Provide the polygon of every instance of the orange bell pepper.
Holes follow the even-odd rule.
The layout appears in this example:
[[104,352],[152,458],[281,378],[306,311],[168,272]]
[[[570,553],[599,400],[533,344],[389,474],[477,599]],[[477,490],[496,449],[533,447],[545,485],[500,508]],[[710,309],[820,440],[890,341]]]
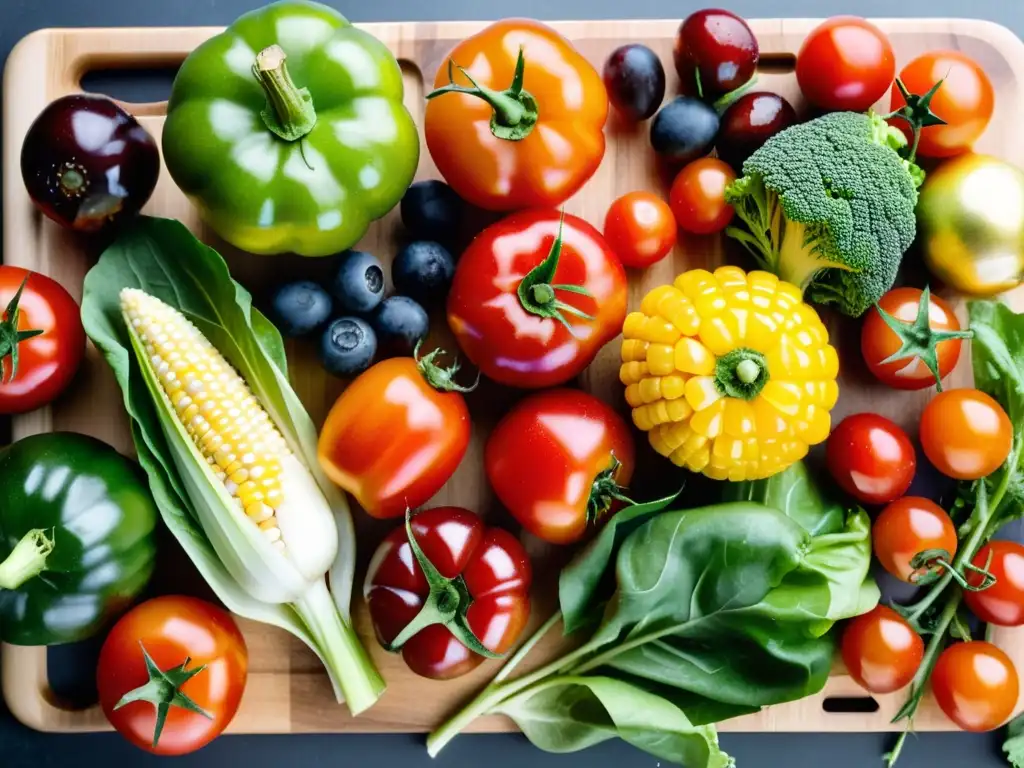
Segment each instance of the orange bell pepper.
[[436,166],[452,188],[465,199],[487,210],[505,211],[542,206],[558,206],[577,191],[596,171],[606,150],[603,130],[608,114],[608,97],[600,74],[566,39],[548,26],[534,20],[510,19],[497,22],[457,45],[437,73],[425,112],[425,140]]

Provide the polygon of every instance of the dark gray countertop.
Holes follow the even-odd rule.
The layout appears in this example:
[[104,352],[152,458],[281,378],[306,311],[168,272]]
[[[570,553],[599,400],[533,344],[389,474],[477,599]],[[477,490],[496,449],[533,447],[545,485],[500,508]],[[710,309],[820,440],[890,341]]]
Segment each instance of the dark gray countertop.
[[[463,736],[455,740],[435,762],[427,756],[420,736],[410,735],[225,736],[196,754],[176,760],[175,765],[201,768],[225,766],[309,768],[316,766],[431,766],[458,768],[485,764],[490,768],[529,765],[533,768],[569,768],[573,766],[657,766],[659,761],[617,741],[573,755],[549,755],[534,748],[518,735]],[[4,59],[18,39],[35,29],[54,26],[226,25],[241,13],[263,3],[255,0],[0,0],[0,60]],[[625,5],[615,0],[524,0],[503,3],[472,0],[376,0],[368,3],[327,0],[354,21],[477,19],[520,14],[545,19],[619,18],[625,17],[678,18],[702,4],[660,0]],[[774,768],[828,765],[832,768],[863,768],[877,765],[891,738],[881,734],[723,734],[722,743],[743,768]],[[745,16],[824,16],[852,12],[864,16],[970,16],[996,21],[1024,35],[1024,4],[1019,0],[901,0],[730,0],[725,6]],[[34,733],[17,723],[0,704],[0,768],[48,768],[75,764],[145,766],[161,764],[112,734],[60,735]],[[909,742],[900,763],[903,768],[945,767],[992,768],[1003,765],[995,735],[925,734]],[[72,689],[88,689],[91,668],[73,663],[81,655],[64,651],[51,655],[51,673]],[[162,97],[160,93],[131,90],[121,94],[139,100]],[[144,89],[158,86],[135,83],[129,88]]]

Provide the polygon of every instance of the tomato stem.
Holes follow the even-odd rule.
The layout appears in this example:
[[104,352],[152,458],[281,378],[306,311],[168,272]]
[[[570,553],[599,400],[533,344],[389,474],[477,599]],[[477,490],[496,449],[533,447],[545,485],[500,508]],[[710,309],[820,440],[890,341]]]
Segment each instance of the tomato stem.
[[261,111],[262,120],[268,129],[281,139],[291,142],[301,139],[311,132],[317,121],[317,117],[309,90],[297,87],[290,77],[286,64],[287,55],[279,45],[274,44],[258,52],[251,72],[262,87],[267,98],[267,107]]
[[0,589],[15,590],[30,579],[35,577],[45,570],[47,560],[54,548],[55,542],[53,529],[48,536],[44,529],[32,529],[23,536],[0,565]]
[[[0,322],[0,384],[13,381],[16,375],[19,361],[19,346],[21,342],[42,334],[43,330],[38,329],[19,331],[18,327],[20,314],[19,303],[24,289],[30,276],[26,276],[8,305]],[[10,366],[9,375],[6,370],[5,361],[10,357]]]
[[[539,118],[537,101],[529,92],[523,89],[525,62],[523,47],[520,47],[512,83],[509,88],[503,91],[497,91],[477,83],[465,68],[458,66],[450,58],[448,64],[448,85],[436,89],[426,96],[428,100],[449,93],[461,93],[481,98],[489,104],[493,110],[490,126],[494,136],[503,140],[519,141],[525,138],[531,133]],[[466,77],[473,87],[459,86],[454,81],[454,72],[456,68]]]
[[616,476],[622,465],[618,458],[612,452],[609,466],[598,474],[593,481],[590,494],[588,499],[587,514],[589,524],[595,524],[608,512],[615,501],[621,501],[631,505],[635,503],[624,494],[625,488],[617,482]]
[[906,103],[903,107],[890,113],[885,119],[899,118],[904,120],[910,125],[913,135],[913,140],[907,159],[911,164],[915,161],[923,128],[938,125],[945,125],[946,121],[935,114],[930,107],[932,99],[944,82],[944,78],[935,83],[929,91],[923,95],[916,95],[911,93],[898,77],[895,82]]
[[160,670],[140,639],[139,644],[142,651],[149,679],[147,683],[125,694],[114,707],[115,711],[131,703],[143,701],[152,704],[156,710],[156,718],[152,746],[157,747],[169,710],[173,706],[199,714],[211,720],[214,715],[202,708],[179,690],[185,683],[206,669],[206,664],[189,670],[187,668],[192,659],[188,656],[180,666],[164,671]]
[[437,348],[421,358],[419,354],[423,342],[421,338],[414,348],[413,356],[419,370],[427,382],[435,389],[442,392],[450,392],[469,393],[476,389],[480,381],[479,371],[473,384],[467,387],[460,385],[453,379],[462,367],[457,357],[449,367],[445,368],[433,362],[437,356],[444,353],[443,349]]

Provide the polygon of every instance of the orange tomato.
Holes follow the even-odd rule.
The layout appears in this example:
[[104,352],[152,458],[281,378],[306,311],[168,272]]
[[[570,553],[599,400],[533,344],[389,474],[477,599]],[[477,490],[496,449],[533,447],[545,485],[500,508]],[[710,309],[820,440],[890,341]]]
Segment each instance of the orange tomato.
[[872,693],[890,693],[906,686],[915,675],[923,659],[924,645],[922,638],[914,631],[906,620],[889,607],[879,604],[869,612],[853,619],[847,624],[842,637],[841,650],[842,657],[849,673],[857,683]]
[[945,552],[944,560],[951,562],[956,553],[958,543],[956,530],[948,514],[939,506],[927,498],[908,496],[897,500],[886,506],[874,522],[872,530],[873,552],[881,564],[888,572],[907,583],[914,583],[928,572],[941,567],[933,562],[935,557],[915,568],[912,563],[917,555],[924,552]]
[[922,414],[920,422],[920,441],[926,456],[938,470],[949,477],[961,480],[976,480],[987,476],[1000,467],[1008,456],[1012,446],[1013,426],[1003,408],[990,396],[976,389],[956,389],[942,392],[930,401]]
[[736,178],[736,174],[728,164],[716,158],[702,158],[685,166],[676,177],[670,190],[670,205],[678,225],[683,230],[696,234],[711,234],[723,230],[733,218],[734,209],[725,199],[725,190]]
[[664,258],[672,249],[676,242],[677,226],[670,206],[657,195],[644,191],[635,191],[626,194],[614,201],[607,212],[604,229],[605,238],[624,266],[638,268],[644,268]]
[[989,731],[998,727],[1012,715],[1018,699],[1019,681],[1017,672],[1010,658],[1001,650],[989,642],[973,641],[958,643],[947,648],[940,656],[931,675],[931,685],[936,701],[947,717],[963,730],[975,732]]
[[[605,152],[604,126],[608,115],[608,97],[601,75],[565,38],[544,23],[524,19],[508,19],[494,23],[457,45],[438,69],[425,111],[424,130],[428,150],[445,180],[462,197],[487,210],[506,211],[538,206],[557,206],[573,194],[596,172]],[[520,51],[524,62],[519,92],[514,87]]]

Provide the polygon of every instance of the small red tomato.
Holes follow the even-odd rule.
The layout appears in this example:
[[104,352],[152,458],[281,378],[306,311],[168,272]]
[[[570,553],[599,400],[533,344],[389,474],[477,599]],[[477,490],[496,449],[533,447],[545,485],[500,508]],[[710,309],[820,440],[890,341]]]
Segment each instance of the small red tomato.
[[[942,567],[934,562],[938,556],[950,564],[957,551],[957,532],[948,514],[939,506],[927,498],[907,496],[888,504],[875,520],[872,530],[873,552],[883,567],[891,574],[907,583],[916,583],[926,574]],[[916,566],[912,564],[916,557],[923,552],[933,552],[933,556]]]
[[989,642],[973,641],[958,643],[947,648],[939,657],[931,676],[931,685],[936,701],[947,717],[963,730],[975,732],[990,731],[1002,725],[1013,713],[1018,700],[1019,688],[1018,674],[1010,658],[1001,650]]
[[[961,326],[951,306],[941,298],[912,287],[901,287],[888,291],[877,305],[901,325],[902,333],[898,333],[888,325],[876,306],[869,309],[862,326],[861,343],[862,354],[869,369],[877,379],[891,387],[904,390],[917,390],[936,385],[936,373],[939,379],[944,378],[955,368],[961,351],[962,339]],[[890,361],[891,357],[903,349],[905,340],[913,342],[915,348],[906,355]],[[930,345],[934,350],[935,372],[931,369],[924,352]],[[927,317],[927,331],[914,325]]]
[[837,16],[826,21],[811,32],[804,41],[797,57],[796,74],[801,90],[809,102],[822,109],[833,111],[866,111],[886,93],[895,76],[895,58],[891,44],[886,35],[875,25],[861,18],[849,16]]
[[[924,95],[941,79],[942,83],[929,105],[934,114],[945,121],[945,125],[927,126],[921,130],[918,154],[925,157],[947,157],[968,151],[984,132],[990,121],[994,110],[994,90],[990,80],[978,63],[962,52],[949,50],[929,52],[913,60],[901,72],[900,79],[911,94]],[[907,104],[898,86],[893,85],[891,110],[895,112]],[[904,119],[892,119],[892,124],[902,129],[912,142],[912,130]]]
[[667,203],[655,194],[644,191],[634,191],[626,194],[614,201],[607,212],[604,229],[604,237],[624,266],[643,269],[664,258],[672,249],[676,242],[676,223],[671,209]]
[[466,356],[491,380],[513,387],[541,388],[563,384],[584,371],[602,347],[620,333],[626,313],[627,283],[623,266],[602,235],[583,219],[551,209],[536,209],[513,214],[492,225],[476,236],[459,261],[446,305],[449,325]]
[[[412,672],[431,679],[451,679],[469,672],[483,662],[485,657],[471,649],[476,644],[497,655],[506,652],[515,642],[528,622],[530,611],[529,589],[533,575],[526,551],[514,536],[501,528],[486,528],[481,520],[470,511],[457,507],[438,507],[422,511],[411,518],[410,525],[418,549],[411,546],[406,526],[399,527],[386,537],[373,556],[365,579],[364,593],[379,642],[388,650],[399,650]],[[428,616],[436,621],[423,621]]]
[[[967,605],[976,616],[985,623],[1001,626],[1024,626],[1024,546],[1012,541],[994,540],[982,547],[971,562],[975,567],[985,570],[995,578],[995,583],[981,591],[964,591],[964,598]],[[968,584],[973,587],[980,587],[986,579],[982,573],[968,570],[966,574]]]
[[683,167],[674,180],[670,192],[670,206],[679,227],[688,232],[704,235],[719,232],[727,226],[734,216],[734,209],[725,199],[725,190],[736,178],[736,174],[728,164],[716,158],[702,158]]
[[927,405],[920,419],[920,439],[925,455],[939,471],[950,477],[961,480],[974,480],[986,477],[1000,467],[1008,456],[1012,446],[1013,426],[1003,408],[990,396],[976,389],[955,389],[939,393]]
[[844,629],[841,646],[841,654],[848,672],[857,683],[872,693],[889,693],[900,689],[910,683],[921,664],[924,652],[923,640],[903,617],[887,606],[879,604],[872,610],[851,620]]
[[[0,414],[15,414],[31,411],[50,403],[60,395],[71,382],[84,356],[86,339],[81,320],[79,306],[62,285],[47,276],[15,266],[0,265],[0,307],[3,311],[0,326]],[[16,342],[18,355],[16,368],[5,340],[19,333],[22,340]],[[16,328],[11,321],[12,308],[17,310]]]
[[631,478],[634,466],[634,444],[629,428],[617,413],[595,397],[579,390],[551,390],[525,398],[506,414],[492,432],[485,449],[485,465],[488,478],[499,499],[528,531],[547,541],[560,544],[572,543],[583,537],[588,528],[611,510]]
[[[103,645],[98,659],[97,682],[100,705],[111,724],[129,741],[144,750],[158,755],[181,755],[196,751],[221,734],[236,714],[246,685],[248,658],[245,641],[231,615],[214,604],[184,595],[154,598],[133,608],[114,625]],[[155,678],[148,668],[148,660],[176,685],[147,685]],[[158,720],[157,706],[162,703],[171,704],[163,723]],[[202,713],[185,708],[188,702],[201,709]]]
[[905,432],[893,422],[877,414],[861,413],[849,416],[836,427],[828,439],[826,449],[827,464],[831,474],[843,490],[866,504],[886,504],[905,494],[913,479],[916,468],[916,458],[913,446]]

